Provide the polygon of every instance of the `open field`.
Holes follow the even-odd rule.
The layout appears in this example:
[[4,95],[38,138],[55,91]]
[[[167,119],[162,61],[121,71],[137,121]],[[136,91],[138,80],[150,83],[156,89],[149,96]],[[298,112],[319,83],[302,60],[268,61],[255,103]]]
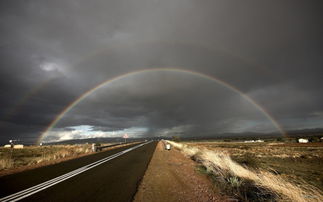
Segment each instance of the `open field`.
[[[79,145],[62,145],[40,146],[27,146],[22,149],[0,148],[0,176],[6,175],[31,169],[57,163],[86,155],[92,154],[91,144],[81,144]],[[127,144],[119,145],[104,149],[107,150],[127,145],[132,143]],[[106,146],[110,144],[105,144],[101,146]]]
[[68,159],[81,156],[82,155],[87,154],[91,152],[91,145],[55,145],[51,146],[27,146],[22,149],[0,148],[0,175],[7,173],[13,170],[19,169],[23,167],[25,168],[30,167],[36,167],[40,165],[45,165],[50,162],[51,163],[60,161],[64,159]]
[[232,142],[228,143],[220,142],[201,142],[199,143],[187,143],[190,145],[195,145],[202,146],[208,149],[226,153],[230,155],[232,159],[241,164],[251,168],[268,170],[286,178],[292,179],[296,181],[305,181],[323,190],[323,143],[310,143],[306,144],[294,143],[238,143]]
[[232,142],[214,142],[191,142],[179,143],[171,142],[174,146],[199,163],[197,171],[201,173],[207,174],[217,187],[222,188],[223,194],[231,195],[242,201],[322,201],[323,179],[323,143],[311,143],[307,144],[289,143],[254,143]]

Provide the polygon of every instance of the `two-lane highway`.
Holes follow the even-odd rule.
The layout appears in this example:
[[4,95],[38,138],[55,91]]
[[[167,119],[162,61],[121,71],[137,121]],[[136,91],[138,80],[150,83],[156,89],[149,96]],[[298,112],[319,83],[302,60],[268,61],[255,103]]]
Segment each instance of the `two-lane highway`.
[[12,175],[6,176],[0,178],[0,201],[14,201],[18,200],[27,201],[131,201],[139,183],[147,167],[156,146],[156,142],[151,142],[147,144],[141,144],[128,146],[80,158],[54,165],[44,167]]

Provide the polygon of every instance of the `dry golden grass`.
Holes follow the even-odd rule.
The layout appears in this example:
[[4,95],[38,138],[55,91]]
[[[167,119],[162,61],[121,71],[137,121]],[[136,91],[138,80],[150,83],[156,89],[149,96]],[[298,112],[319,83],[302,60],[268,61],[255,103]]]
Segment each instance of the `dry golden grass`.
[[[90,144],[84,144],[80,145],[62,145],[40,146],[27,146],[22,149],[0,148],[0,176],[16,173],[35,168],[57,163],[86,155],[89,155],[93,153]],[[103,149],[106,150],[114,149],[116,148],[134,144],[136,144],[139,142],[128,142],[130,143],[118,145]],[[110,145],[116,143],[108,143],[101,145],[104,146]]]
[[207,170],[218,175],[226,175],[227,172],[234,176],[245,179],[253,181],[257,186],[270,190],[279,196],[280,200],[285,201],[297,201],[301,202],[306,201],[323,201],[323,196],[321,191],[317,188],[305,183],[299,184],[297,185],[291,182],[287,181],[281,177],[264,170],[251,170],[244,167],[232,160],[228,153],[226,153],[219,151],[213,151],[201,146],[189,146],[186,144],[182,144],[170,141],[169,141],[173,146],[181,150],[185,154],[195,159],[205,166]]
[[290,181],[292,180],[294,184],[300,182],[304,181],[322,190],[323,190],[323,142],[319,142],[306,144],[291,143],[287,142],[283,143],[274,143],[270,142],[260,143],[226,142],[221,142],[214,141],[210,142],[187,142],[186,145],[196,146],[214,151],[218,153],[227,153],[232,159],[245,167],[256,169],[254,168],[265,170],[280,176]]
[[58,161],[63,159],[77,157],[81,155],[87,154],[91,152],[91,145],[57,145],[53,146],[41,146],[43,147],[33,146],[25,147],[22,149],[0,148],[0,171],[3,170],[15,169],[24,166],[31,166],[37,164],[49,162],[54,161]]
[[4,157],[0,159],[0,170],[5,169],[12,168],[14,164],[13,160],[12,159],[7,157]]

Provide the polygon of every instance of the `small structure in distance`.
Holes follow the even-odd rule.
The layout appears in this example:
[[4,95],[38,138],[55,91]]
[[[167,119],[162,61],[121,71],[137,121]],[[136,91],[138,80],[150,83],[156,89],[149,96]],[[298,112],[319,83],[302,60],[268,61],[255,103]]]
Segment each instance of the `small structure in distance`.
[[4,148],[8,148],[19,149],[23,149],[24,147],[25,146],[21,144],[13,145],[8,144],[4,145]]
[[18,145],[14,145],[13,148],[16,149],[23,149],[24,147],[24,145],[20,144],[16,144]]
[[123,136],[123,137],[125,141],[126,144],[126,139],[129,138],[128,134],[126,132]]
[[14,144],[14,142],[18,142],[20,140],[9,140],[9,144],[4,145],[4,148],[21,149],[25,148],[24,147],[24,145],[22,144]]
[[298,143],[308,143],[309,141],[309,140],[304,138],[300,138],[299,140],[298,138]]
[[259,140],[247,140],[243,142],[246,143],[256,143],[254,142],[261,143],[265,141],[263,140],[257,139]]

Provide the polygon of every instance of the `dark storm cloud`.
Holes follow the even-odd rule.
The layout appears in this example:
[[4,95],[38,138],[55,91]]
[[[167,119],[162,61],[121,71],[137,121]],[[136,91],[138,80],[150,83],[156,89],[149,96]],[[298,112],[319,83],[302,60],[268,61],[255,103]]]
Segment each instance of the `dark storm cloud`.
[[[5,141],[9,138],[32,139],[39,135],[61,110],[83,93],[103,81],[125,73],[145,68],[172,67],[195,71],[216,77],[233,85],[253,98],[268,110],[287,129],[322,127],[323,113],[323,87],[322,83],[323,67],[323,34],[322,5],[320,1],[305,2],[301,1],[246,1],[240,2],[226,1],[152,1],[148,0],[130,1],[37,1],[1,1],[0,16],[1,33],[0,44],[0,66],[1,142]],[[215,134],[224,131],[270,131],[274,129],[262,114],[238,95],[216,84],[211,84],[188,75],[168,74],[159,73],[122,80],[104,91],[100,91],[80,104],[59,123],[60,130],[70,131],[69,126],[88,125],[98,131],[121,131],[128,128],[136,128],[150,135],[167,134],[193,135],[199,133]],[[72,137],[80,137],[78,133]]]

